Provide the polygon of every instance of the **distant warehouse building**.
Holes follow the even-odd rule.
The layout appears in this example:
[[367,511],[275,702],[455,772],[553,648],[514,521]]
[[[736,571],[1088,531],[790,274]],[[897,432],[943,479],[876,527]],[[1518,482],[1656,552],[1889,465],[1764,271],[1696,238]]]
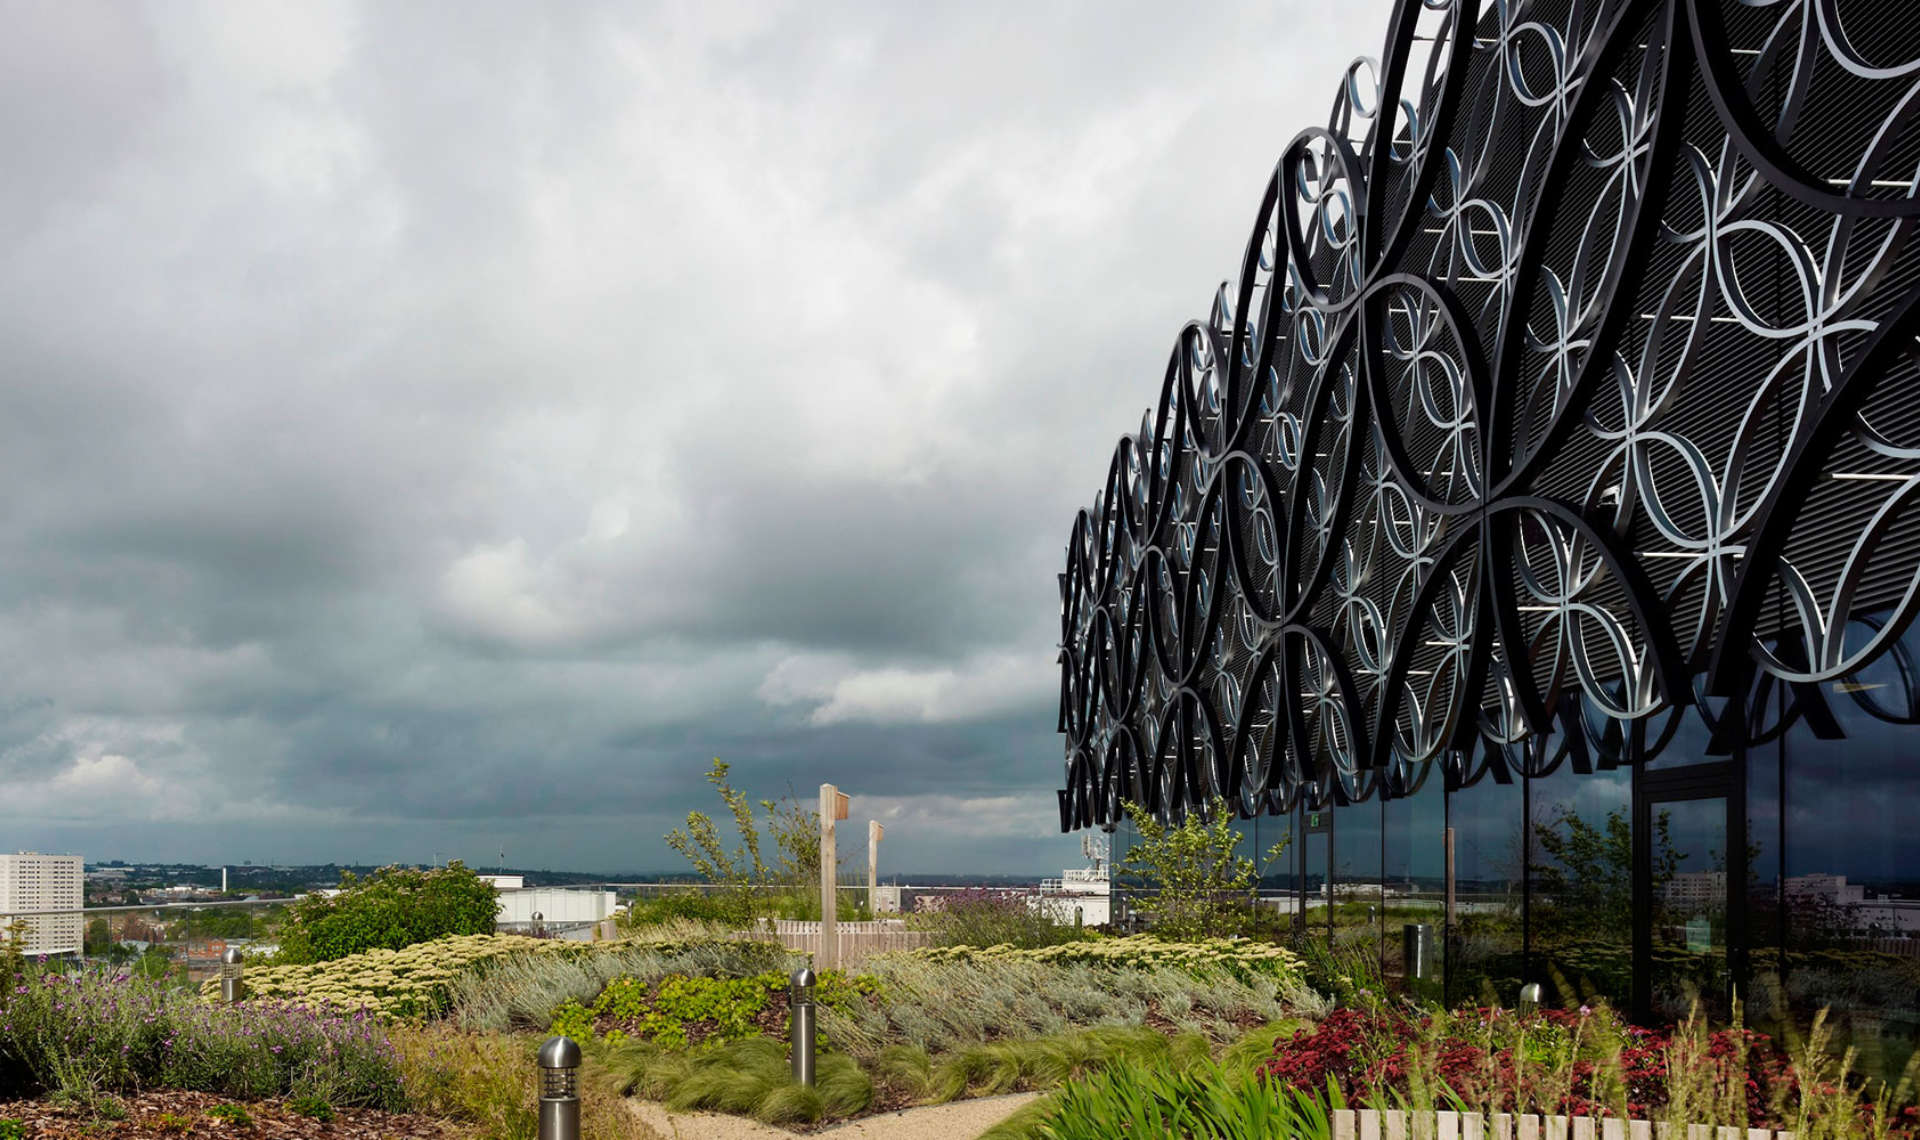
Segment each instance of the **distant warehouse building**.
[[[0,855],[0,942],[10,939],[15,916],[26,925],[21,949],[28,955],[80,954],[83,946],[84,922],[80,912],[83,905],[84,862],[81,856],[23,852]],[[65,914],[34,916],[33,912],[71,911]]]

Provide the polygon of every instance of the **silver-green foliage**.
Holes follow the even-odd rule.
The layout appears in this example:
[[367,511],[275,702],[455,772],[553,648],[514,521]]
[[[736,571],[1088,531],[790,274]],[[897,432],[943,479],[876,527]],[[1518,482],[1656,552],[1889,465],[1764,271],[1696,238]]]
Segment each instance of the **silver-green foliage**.
[[842,1011],[821,1011],[821,1027],[834,1046],[869,1062],[890,1045],[906,1044],[937,1056],[996,1041],[1043,1037],[1082,1027],[1147,1025],[1150,1013],[1160,1013],[1212,1040],[1229,1041],[1239,1036],[1239,1027],[1251,1022],[1270,1022],[1297,1015],[1316,1016],[1325,1013],[1325,1000],[1292,977],[1255,975],[1241,978],[1221,971],[1172,969],[1117,970],[1086,964],[1061,964],[1010,959],[934,962],[910,956],[886,956],[869,961],[867,972],[879,981],[889,1000]]

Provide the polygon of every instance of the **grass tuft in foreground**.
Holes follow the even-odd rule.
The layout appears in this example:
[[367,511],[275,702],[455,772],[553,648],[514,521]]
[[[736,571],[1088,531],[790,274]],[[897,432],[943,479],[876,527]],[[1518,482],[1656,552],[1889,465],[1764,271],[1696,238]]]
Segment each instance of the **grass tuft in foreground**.
[[695,1056],[665,1051],[634,1042],[612,1050],[610,1064],[626,1074],[620,1090],[658,1100],[678,1111],[709,1110],[749,1115],[768,1123],[810,1123],[857,1114],[873,1103],[873,1082],[849,1056],[822,1053],[817,1059],[815,1087],[810,1089],[793,1083],[784,1043],[767,1038],[747,1038]]
[[[537,1134],[538,1070],[534,1062],[541,1038],[500,1034],[462,1034],[441,1029],[401,1027],[393,1034],[411,1107],[417,1112],[452,1120],[469,1127],[473,1140],[527,1140]],[[618,1081],[590,1054],[580,1078],[583,1140],[657,1140],[656,1135],[633,1115],[621,1098]]]

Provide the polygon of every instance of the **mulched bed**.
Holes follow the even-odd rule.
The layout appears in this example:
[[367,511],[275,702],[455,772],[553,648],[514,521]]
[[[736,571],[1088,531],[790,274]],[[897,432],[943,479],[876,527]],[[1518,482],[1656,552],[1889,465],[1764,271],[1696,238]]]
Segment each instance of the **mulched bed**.
[[125,1120],[107,1120],[82,1110],[57,1107],[46,1100],[0,1101],[0,1119],[20,1122],[31,1140],[97,1140],[103,1136],[123,1140],[178,1140],[182,1137],[223,1137],[229,1140],[381,1140],[392,1137],[447,1140],[463,1135],[458,1127],[432,1117],[364,1109],[335,1108],[333,1121],[323,1123],[290,1111],[282,1101],[245,1102],[244,1107],[253,1120],[249,1126],[207,1116],[207,1110],[232,1101],[206,1093],[162,1091],[117,1098],[126,1111]]

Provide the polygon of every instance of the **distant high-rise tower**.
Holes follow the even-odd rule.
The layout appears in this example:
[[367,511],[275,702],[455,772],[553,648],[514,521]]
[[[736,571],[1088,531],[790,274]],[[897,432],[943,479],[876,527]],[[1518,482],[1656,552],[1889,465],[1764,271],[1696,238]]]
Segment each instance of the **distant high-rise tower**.
[[[10,937],[5,928],[12,926],[16,914],[27,926],[22,950],[29,955],[80,953],[83,943],[83,917],[79,912],[83,905],[84,862],[81,856],[22,852],[14,854],[0,854],[0,940]],[[23,917],[30,912],[73,911],[69,914]]]

